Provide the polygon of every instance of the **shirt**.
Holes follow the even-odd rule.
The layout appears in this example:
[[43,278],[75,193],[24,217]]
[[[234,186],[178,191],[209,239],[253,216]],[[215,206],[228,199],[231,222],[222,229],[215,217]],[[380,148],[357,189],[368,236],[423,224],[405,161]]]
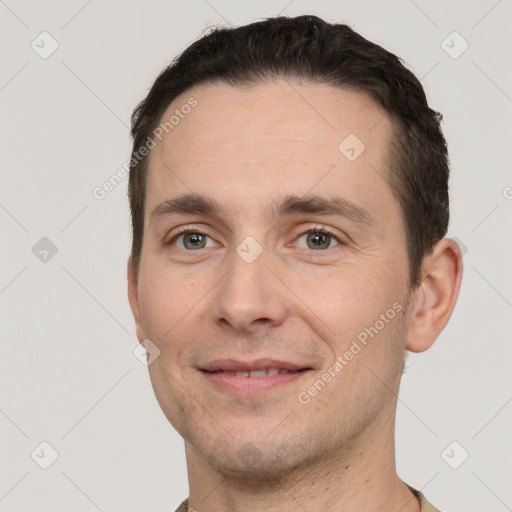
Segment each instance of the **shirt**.
[[[440,512],[439,510],[427,501],[423,494],[415,489],[408,485],[408,487],[418,500],[420,504],[420,511],[423,512]],[[185,511],[188,509],[184,509]]]
[[[421,512],[441,512],[427,501],[423,494],[415,489],[408,485],[408,486],[411,491],[417,498],[420,504],[420,508]],[[188,510],[188,497],[176,510],[176,512],[194,512],[195,509]]]

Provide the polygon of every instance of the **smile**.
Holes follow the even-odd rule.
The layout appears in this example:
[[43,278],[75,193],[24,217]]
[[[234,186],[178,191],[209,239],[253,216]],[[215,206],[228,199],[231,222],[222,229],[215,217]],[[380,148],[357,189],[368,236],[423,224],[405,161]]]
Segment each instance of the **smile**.
[[[295,372],[294,370],[290,370],[281,368],[264,368],[266,369],[248,371],[244,370],[238,371],[229,371],[225,370],[212,373],[221,373],[238,377],[246,377],[257,378],[276,375],[281,374],[286,374]],[[295,371],[301,371],[300,369]]]
[[268,359],[260,359],[252,362],[233,360],[216,360],[200,369],[202,374],[213,388],[224,393],[242,396],[262,395],[278,389],[294,382],[313,370],[307,366],[284,361],[279,361]]

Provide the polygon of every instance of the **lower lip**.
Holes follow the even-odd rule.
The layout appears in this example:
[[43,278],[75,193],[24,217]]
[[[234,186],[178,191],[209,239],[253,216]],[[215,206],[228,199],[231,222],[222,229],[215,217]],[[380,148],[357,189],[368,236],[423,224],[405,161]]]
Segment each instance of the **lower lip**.
[[305,375],[310,373],[309,369],[295,372],[262,377],[239,377],[224,373],[218,372],[212,372],[202,371],[202,373],[214,387],[224,392],[236,395],[244,396],[251,395],[262,395],[296,381]]

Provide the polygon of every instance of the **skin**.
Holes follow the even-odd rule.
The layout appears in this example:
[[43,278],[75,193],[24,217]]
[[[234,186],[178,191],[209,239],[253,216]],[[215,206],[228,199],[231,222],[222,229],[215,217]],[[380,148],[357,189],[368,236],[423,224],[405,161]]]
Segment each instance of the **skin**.
[[[128,261],[129,300],[135,318],[138,340],[150,339],[161,353],[149,367],[151,381],[163,413],[185,440],[190,491],[189,506],[201,512],[244,511],[352,511],[369,510],[410,512],[420,510],[417,500],[395,472],[394,429],[397,396],[406,350],[419,352],[429,348],[446,324],[455,305],[463,270],[458,245],[450,239],[441,240],[423,262],[421,286],[409,290],[405,232],[401,209],[386,179],[388,174],[387,149],[392,132],[391,123],[381,109],[363,94],[325,85],[278,81],[240,88],[216,83],[192,88],[169,105],[168,114],[194,96],[199,105],[157,144],[149,156],[143,243],[139,275]],[[292,382],[265,394],[236,396],[213,387],[200,368],[216,359],[253,360],[262,357],[291,361],[313,369]],[[272,217],[269,204],[290,195],[339,196],[365,210],[373,220],[369,224],[343,216],[305,213]],[[296,397],[313,385],[350,347],[352,342],[397,302],[402,309],[305,405]],[[193,192],[216,200],[224,209],[217,214],[150,215],[164,201]],[[350,133],[356,135],[367,147],[355,161],[349,161],[337,148]],[[235,248],[250,235],[263,250],[251,264],[242,258]],[[181,227],[204,234],[207,245],[197,250],[189,237],[175,237]],[[335,234],[319,250],[311,239],[318,228],[330,228]]]

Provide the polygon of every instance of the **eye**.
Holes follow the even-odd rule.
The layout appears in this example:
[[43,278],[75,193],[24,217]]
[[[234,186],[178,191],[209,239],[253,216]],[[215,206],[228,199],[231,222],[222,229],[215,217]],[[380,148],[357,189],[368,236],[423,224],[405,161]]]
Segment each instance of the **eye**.
[[206,234],[195,231],[185,231],[173,237],[167,244],[171,245],[175,244],[179,249],[186,250],[194,250],[201,249],[209,247],[215,247],[217,244]]
[[342,243],[335,235],[325,228],[313,228],[301,234],[297,240],[299,241],[305,237],[305,247],[303,244],[301,247],[306,249],[319,250],[324,250],[333,247]]
[[[302,233],[297,239],[299,247],[316,251],[325,250],[343,244],[337,236],[327,228],[320,228],[316,227]],[[218,245],[213,239],[204,233],[189,230],[176,234],[165,245],[174,245],[179,249],[187,251],[192,251],[206,248],[215,247]]]

